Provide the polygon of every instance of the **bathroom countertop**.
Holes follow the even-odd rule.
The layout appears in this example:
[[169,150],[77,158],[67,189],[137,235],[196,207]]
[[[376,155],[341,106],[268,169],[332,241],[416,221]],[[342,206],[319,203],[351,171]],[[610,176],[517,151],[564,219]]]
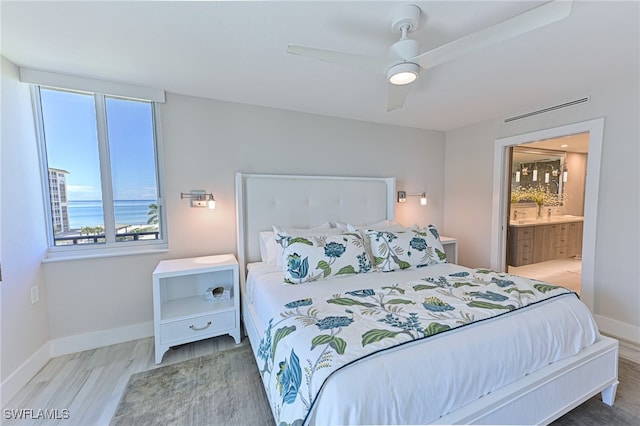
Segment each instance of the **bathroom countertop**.
[[544,217],[540,219],[529,219],[529,218],[514,220],[512,219],[509,224],[509,226],[520,227],[540,225],[553,224],[562,223],[581,222],[585,221],[583,216],[566,215],[562,215],[560,216],[552,216],[549,218]]

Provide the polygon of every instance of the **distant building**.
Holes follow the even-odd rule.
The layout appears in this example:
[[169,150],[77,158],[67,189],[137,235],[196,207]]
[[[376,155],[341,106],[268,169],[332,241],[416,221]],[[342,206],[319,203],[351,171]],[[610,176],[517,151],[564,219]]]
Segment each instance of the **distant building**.
[[69,224],[68,207],[66,184],[66,176],[70,172],[60,169],[50,168],[48,169],[49,177],[49,184],[51,207],[52,219],[54,234],[61,232],[66,232],[70,230]]

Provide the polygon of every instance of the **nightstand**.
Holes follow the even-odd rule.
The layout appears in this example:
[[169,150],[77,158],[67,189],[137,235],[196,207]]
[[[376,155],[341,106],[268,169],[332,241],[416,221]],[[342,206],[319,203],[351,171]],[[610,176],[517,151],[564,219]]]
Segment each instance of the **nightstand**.
[[444,249],[447,256],[448,263],[458,264],[458,243],[457,239],[449,237],[439,236]]
[[226,334],[231,335],[237,344],[241,342],[240,325],[240,310],[239,273],[238,262],[233,254],[220,255],[160,261],[154,271],[153,277],[154,332],[155,338],[155,363],[159,365],[164,354],[170,347]]

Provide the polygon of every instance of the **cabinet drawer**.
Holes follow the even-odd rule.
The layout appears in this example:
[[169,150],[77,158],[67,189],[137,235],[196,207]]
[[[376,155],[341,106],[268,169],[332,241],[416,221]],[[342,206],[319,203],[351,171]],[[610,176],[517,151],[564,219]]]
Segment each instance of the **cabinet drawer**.
[[566,247],[568,244],[568,237],[563,235],[559,236],[558,236],[553,240],[553,244],[554,248]]
[[513,266],[519,266],[526,265],[534,263],[533,260],[533,253],[519,253],[516,259],[516,265]]
[[530,239],[534,237],[535,227],[527,226],[529,227],[525,227],[515,228],[515,230],[514,235],[517,240],[528,239]]
[[531,253],[533,252],[534,240],[532,239],[527,239],[523,240],[518,240],[517,243],[517,252],[520,253],[524,254]]
[[568,232],[568,225],[566,224],[557,224],[555,225],[550,225],[551,229],[552,235],[564,235],[566,236]]
[[189,339],[197,340],[201,336],[207,336],[213,333],[219,332],[231,329],[235,327],[235,311],[224,312],[198,316],[193,318],[160,324],[161,343],[169,343],[176,340]]

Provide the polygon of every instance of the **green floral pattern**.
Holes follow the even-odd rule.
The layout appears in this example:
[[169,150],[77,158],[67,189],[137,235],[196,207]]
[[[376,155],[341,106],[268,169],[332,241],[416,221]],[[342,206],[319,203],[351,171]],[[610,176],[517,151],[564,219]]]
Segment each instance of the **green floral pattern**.
[[445,276],[428,275],[421,279],[400,284],[348,291],[322,299],[307,298],[286,303],[282,312],[271,320],[260,343],[257,353],[261,374],[276,421],[280,425],[303,424],[326,379],[335,371],[361,358],[412,340],[421,339],[478,321],[508,313],[535,303],[572,292],[562,287],[483,269],[472,270],[460,267],[461,271]]
[[365,251],[363,237],[358,233],[343,233],[341,234],[327,234],[312,236],[281,236],[277,242],[283,246],[283,262],[284,282],[291,284],[296,284],[323,279],[333,276],[368,272],[373,268]]
[[410,229],[397,231],[393,230],[385,231],[367,230],[366,234],[371,242],[371,251],[374,257],[373,262],[378,269],[386,272],[399,269],[405,269],[413,267],[422,267],[434,264],[446,262],[446,256],[436,228],[431,225],[425,229]]

